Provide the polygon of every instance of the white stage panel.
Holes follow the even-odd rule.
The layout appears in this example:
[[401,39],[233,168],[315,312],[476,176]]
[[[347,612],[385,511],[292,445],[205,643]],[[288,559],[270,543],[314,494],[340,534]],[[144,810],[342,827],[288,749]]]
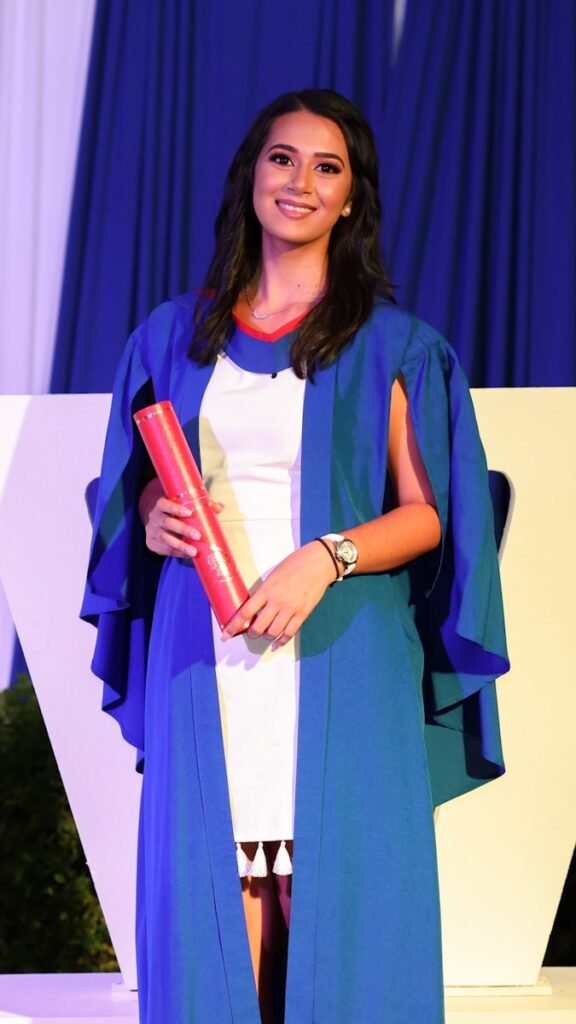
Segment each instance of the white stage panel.
[[79,619],[92,528],[84,496],[86,485],[99,474],[110,395],[72,395],[68,396],[4,396],[0,398],[2,441],[0,448],[0,576],[26,658],[91,873],[124,978],[130,987],[136,988],[134,933],[136,842],[141,777],[135,771],[135,751],[124,742],[116,723],[101,711],[101,685],[89,671],[96,631]]

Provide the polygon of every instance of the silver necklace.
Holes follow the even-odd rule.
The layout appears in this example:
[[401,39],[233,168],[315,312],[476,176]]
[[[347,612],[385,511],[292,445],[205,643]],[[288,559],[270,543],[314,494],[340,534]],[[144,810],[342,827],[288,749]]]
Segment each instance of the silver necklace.
[[307,300],[301,301],[294,301],[287,306],[280,310],[269,312],[260,312],[256,311],[251,302],[246,291],[244,292],[246,300],[251,312],[252,317],[257,320],[266,320],[271,317],[283,314],[296,305],[305,305],[309,304]]

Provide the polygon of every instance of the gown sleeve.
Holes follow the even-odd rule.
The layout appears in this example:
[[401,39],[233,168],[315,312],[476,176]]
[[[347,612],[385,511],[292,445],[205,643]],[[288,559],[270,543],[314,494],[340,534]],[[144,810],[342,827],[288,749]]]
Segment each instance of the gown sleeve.
[[93,534],[85,592],[80,616],[98,627],[92,670],[104,683],[102,707],[118,721],[124,738],[142,753],[144,746],[144,694],[147,652],[154,600],[163,559],[146,549],[144,528],[139,517],[137,505],[146,464],[145,449],[131,418],[134,412],[155,400],[151,377],[147,367],[141,329],[136,331],[129,340],[116,374],[94,517]]
[[418,445],[434,492],[442,529],[441,555],[435,558],[434,571],[422,581],[422,564],[411,569],[413,591],[420,595],[415,600],[415,616],[424,651],[424,690],[425,732],[434,804],[439,804],[479,786],[504,772],[496,695],[495,678],[509,670],[497,550],[486,460],[467,383],[452,348],[423,325],[407,352],[402,368]]

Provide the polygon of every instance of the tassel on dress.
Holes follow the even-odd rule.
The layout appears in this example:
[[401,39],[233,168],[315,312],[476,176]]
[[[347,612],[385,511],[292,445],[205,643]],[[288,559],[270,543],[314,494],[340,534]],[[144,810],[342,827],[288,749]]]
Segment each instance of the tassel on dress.
[[281,875],[292,875],[292,864],[289,853],[286,847],[286,842],[282,840],[278,849],[274,862],[272,870],[274,874]]
[[268,868],[262,842],[258,842],[258,848],[250,869],[250,876],[258,878],[263,877],[267,877],[268,873]]
[[239,878],[243,878],[249,876],[251,872],[251,864],[240,843],[236,842],[236,851],[238,871]]

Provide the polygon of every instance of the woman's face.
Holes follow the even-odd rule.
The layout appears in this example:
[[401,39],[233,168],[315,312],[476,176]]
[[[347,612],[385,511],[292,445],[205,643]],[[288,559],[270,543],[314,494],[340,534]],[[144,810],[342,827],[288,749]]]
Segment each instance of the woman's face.
[[346,143],[341,129],[331,120],[306,111],[299,111],[280,116],[273,123],[269,134],[256,162],[253,191],[254,208],[265,238],[295,246],[321,241],[327,246],[332,229],[340,217],[349,215],[351,208],[349,197],[352,190],[352,175]]

